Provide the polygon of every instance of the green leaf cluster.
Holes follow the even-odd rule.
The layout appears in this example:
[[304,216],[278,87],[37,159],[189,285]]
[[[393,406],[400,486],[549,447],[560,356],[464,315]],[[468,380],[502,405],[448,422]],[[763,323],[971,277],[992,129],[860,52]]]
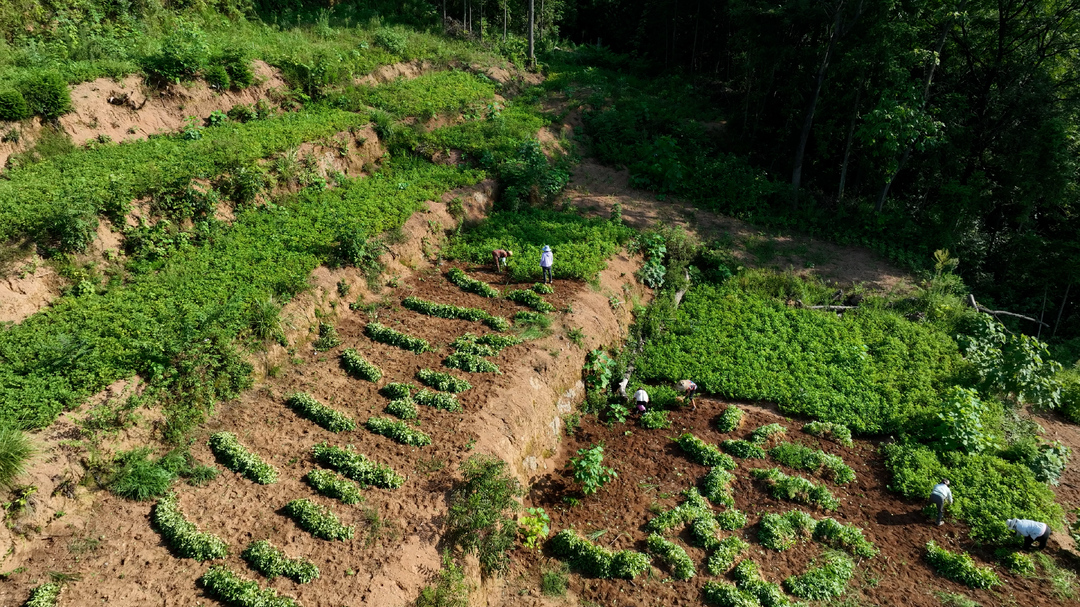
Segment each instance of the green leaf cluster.
[[783,514],[765,513],[759,523],[758,538],[762,545],[773,550],[783,551],[794,547],[799,540],[809,540],[812,536],[817,524],[813,517],[803,511],[793,510]]
[[1024,576],[1030,576],[1036,574],[1036,566],[1031,556],[1018,551],[1003,549],[999,549],[997,552],[1002,565],[1008,570],[1014,574]]
[[419,447],[431,444],[431,438],[426,434],[409,426],[407,423],[389,418],[370,417],[364,425],[369,431],[386,437],[396,442],[407,445]]
[[757,444],[747,440],[741,440],[727,439],[720,443],[721,448],[727,453],[739,458],[748,459],[766,459],[767,455],[764,449]]
[[812,562],[809,569],[805,573],[788,577],[783,582],[784,587],[794,596],[807,600],[821,601],[834,598],[844,593],[854,570],[854,563],[848,555],[834,551],[826,553]]
[[382,376],[382,371],[375,365],[366,360],[364,357],[353,349],[345,349],[341,355],[341,363],[343,368],[351,375],[360,379],[373,382],[377,382]]
[[393,382],[384,386],[380,389],[380,393],[384,396],[392,400],[410,398],[412,391],[416,389],[412,384]]
[[752,443],[759,446],[767,444],[774,436],[786,434],[786,428],[778,423],[772,423],[759,427],[752,431],[748,439]]
[[397,489],[404,483],[404,478],[395,472],[388,466],[376,463],[368,459],[362,454],[325,443],[321,443],[313,446],[313,454],[317,463],[325,467],[335,470],[347,478],[357,482],[363,487],[373,486],[388,489]]
[[809,505],[816,505],[825,510],[835,510],[839,507],[839,503],[825,485],[817,485],[802,477],[786,475],[777,468],[769,469],[756,469],[750,472],[754,478],[764,481],[772,497]]
[[873,558],[879,552],[875,545],[864,537],[862,530],[854,525],[845,525],[831,518],[824,518],[817,522],[813,530],[812,536],[814,540],[834,548],[845,550],[856,556],[867,558]]
[[755,562],[745,559],[736,566],[733,573],[738,589],[755,598],[759,604],[765,607],[795,607],[795,603],[786,597],[778,584],[766,581],[761,577],[759,568]]
[[690,579],[696,575],[696,570],[693,561],[682,547],[668,540],[656,533],[651,533],[646,540],[647,549],[670,568],[673,577],[678,580]]
[[714,467],[718,466],[727,470],[734,470],[737,466],[735,462],[730,456],[720,452],[715,446],[709,444],[690,433],[685,433],[677,439],[679,445],[692,461],[705,466]]
[[690,535],[693,544],[706,550],[713,550],[719,545],[720,541],[717,534],[720,530],[719,525],[713,516],[703,516],[695,519],[691,522],[690,529]]
[[1001,581],[991,567],[978,567],[967,552],[953,553],[939,546],[932,540],[926,544],[926,551],[925,558],[932,568],[940,575],[955,582],[963,584],[976,589],[987,589],[1001,585]]
[[312,343],[313,349],[317,352],[322,352],[327,351],[341,345],[342,341],[334,325],[320,321],[318,329],[318,338]]
[[355,422],[344,414],[319,402],[310,394],[303,392],[291,394],[285,403],[299,415],[332,432],[341,432],[354,430],[356,426]]
[[856,476],[853,470],[843,462],[842,458],[836,455],[826,453],[819,449],[812,449],[801,444],[784,442],[779,444],[768,451],[769,456],[778,462],[788,467],[815,472],[822,468],[829,472],[834,482],[839,485],[846,484],[855,480]]
[[434,302],[411,296],[403,299],[403,307],[419,313],[440,318],[457,319],[482,322],[494,330],[499,331],[507,331],[511,326],[507,319],[493,315],[484,310]]
[[399,118],[410,116],[427,119],[442,114],[463,112],[469,105],[493,98],[495,91],[492,81],[464,71],[444,70],[421,75],[415,78],[404,78],[374,86],[351,87],[345,91],[346,107],[354,111],[366,105],[384,110]]
[[291,559],[280,549],[267,540],[259,540],[252,543],[241,553],[241,557],[248,563],[251,568],[270,579],[280,576],[288,578],[300,584],[309,583],[319,577],[319,570],[315,564],[303,558]]
[[743,418],[743,411],[734,405],[728,405],[718,418],[716,426],[719,431],[725,433],[736,431],[741,426]]
[[729,536],[719,541],[706,560],[706,568],[710,575],[721,576],[727,573],[732,567],[740,554],[744,551],[749,548],[749,544],[742,540],[736,536]]
[[421,369],[416,373],[416,378],[422,383],[430,387],[443,392],[449,392],[455,394],[471,389],[472,385],[467,380],[461,379],[446,373],[438,372],[427,369]]
[[245,579],[223,566],[213,566],[198,580],[208,595],[227,605],[238,607],[300,607],[296,601],[290,597],[280,596],[273,588],[261,589],[257,582]]
[[639,419],[639,424],[642,428],[651,429],[666,429],[671,427],[671,423],[668,417],[668,411],[657,409],[652,409],[642,414]]
[[554,311],[555,307],[543,299],[542,297],[532,290],[523,289],[521,290],[513,290],[509,291],[504,294],[505,298],[516,303],[527,306],[541,313],[549,313]]
[[227,432],[219,432],[210,436],[207,444],[220,463],[227,468],[259,484],[269,484],[277,481],[277,470],[240,444],[235,434]]
[[755,596],[738,588],[733,583],[722,581],[707,581],[702,588],[703,599],[708,604],[717,607],[759,607],[760,603]]
[[564,529],[550,540],[549,545],[556,557],[568,563],[572,569],[584,576],[601,579],[618,578],[631,580],[648,570],[650,561],[647,555],[629,550],[623,550],[615,552],[594,544],[581,537],[572,529]]
[[713,512],[707,501],[701,496],[696,487],[690,487],[682,492],[684,499],[680,505],[660,513],[649,521],[645,527],[647,531],[663,533],[681,524],[685,524],[702,517],[711,516]]
[[803,425],[802,431],[813,436],[829,440],[848,447],[853,446],[851,431],[846,425],[831,422],[813,421]]
[[587,496],[595,493],[604,485],[618,477],[617,472],[612,468],[603,466],[603,445],[595,445],[588,448],[582,448],[577,451],[577,457],[570,458],[570,465],[573,470],[574,480],[582,485],[582,494]]
[[363,501],[360,489],[356,484],[340,477],[332,471],[315,469],[304,475],[304,479],[318,494],[339,500],[348,505],[355,504]]
[[411,351],[416,354],[420,354],[434,350],[428,342],[420,338],[414,337],[385,326],[376,322],[372,322],[365,325],[365,334],[374,341],[380,342],[406,350]]
[[536,283],[529,288],[538,294],[542,295],[549,294],[553,294],[554,290],[552,286],[548,284],[542,283]]
[[490,373],[501,374],[499,367],[493,363],[479,356],[458,351],[446,357],[443,362],[446,367],[460,370],[472,373]]
[[[523,343],[520,338],[508,335],[504,335],[493,333],[486,334],[478,337],[470,333],[466,333],[450,344],[460,350],[465,351],[470,344],[484,348],[490,348],[494,355],[499,354],[505,348]],[[485,356],[489,355],[478,352],[471,352],[471,353]]]
[[223,558],[228,554],[228,546],[222,539],[213,534],[199,532],[196,525],[186,520],[179,510],[179,497],[174,493],[159,500],[155,505],[151,513],[151,521],[155,529],[162,535],[165,542],[176,554],[183,558],[190,558],[201,561]]
[[415,402],[409,397],[395,399],[389,402],[383,411],[403,420],[412,420],[417,419],[418,413]]
[[722,467],[717,466],[710,469],[704,478],[702,484],[702,495],[715,505],[724,505],[729,507],[733,507],[735,503],[732,491],[732,485],[736,477]]
[[731,531],[743,528],[747,525],[748,519],[745,513],[733,508],[720,513],[715,516],[719,526],[723,530]]
[[433,392],[426,389],[422,389],[414,395],[413,400],[418,404],[450,412],[457,412],[462,410],[462,406],[458,400],[454,395],[443,392]]
[[331,541],[338,540],[342,541],[352,539],[354,535],[354,527],[343,525],[329,509],[304,498],[290,501],[284,508],[285,514],[293,519],[300,528],[310,533],[317,538]]
[[[466,292],[473,293],[490,298],[496,298],[500,296],[500,292],[496,289],[485,282],[469,277],[465,272],[458,268],[452,268],[447,272],[446,276],[448,280]],[[490,256],[490,249],[487,254]],[[485,258],[483,262],[488,261]]]
[[23,607],[56,607],[62,590],[62,585],[54,582],[48,582],[35,587],[32,591],[28,599]]

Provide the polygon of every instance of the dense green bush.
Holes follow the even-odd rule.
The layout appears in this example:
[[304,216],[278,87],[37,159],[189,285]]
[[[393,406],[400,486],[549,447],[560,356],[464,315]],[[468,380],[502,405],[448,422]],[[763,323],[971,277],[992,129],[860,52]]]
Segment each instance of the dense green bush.
[[357,482],[363,487],[372,486],[388,489],[397,489],[404,483],[404,478],[395,472],[388,466],[379,464],[367,459],[364,455],[354,452],[349,448],[345,449],[325,443],[321,443],[313,446],[313,454],[317,463],[328,468],[335,470],[347,478]]
[[34,450],[28,436],[19,428],[13,422],[0,418],[0,488],[10,487],[17,476],[25,472],[27,463]]
[[165,542],[176,554],[183,558],[190,558],[201,561],[223,558],[228,554],[228,546],[222,539],[212,534],[199,532],[196,526],[185,519],[179,509],[178,496],[174,493],[163,498],[156,503],[151,513],[151,521],[155,529],[162,535]]
[[756,469],[751,471],[751,476],[764,482],[771,496],[777,499],[783,499],[799,503],[818,506],[825,510],[835,510],[839,508],[839,502],[824,485],[817,485],[802,477],[786,475],[777,468],[770,469]]
[[346,415],[319,402],[311,394],[299,392],[287,397],[286,404],[299,415],[332,432],[341,432],[354,430],[356,426],[355,422]]
[[1036,572],[1036,566],[1031,556],[1018,551],[1002,548],[995,551],[996,554],[1004,567],[1015,575],[1028,576],[1033,576]]
[[[446,273],[447,280],[467,292],[478,294],[485,297],[492,298],[500,297],[500,292],[486,283],[482,281],[469,277],[465,272],[458,268],[452,268]],[[476,263],[484,263],[488,259],[484,259]],[[490,257],[490,250],[487,255]]]
[[251,568],[270,579],[280,576],[285,577],[302,584],[311,582],[319,577],[319,570],[312,562],[301,558],[291,559],[281,550],[265,539],[253,542],[241,553],[241,557],[248,563]]
[[689,523],[699,518],[713,515],[709,505],[694,486],[682,492],[684,500],[680,505],[660,513],[649,521],[645,527],[647,531],[663,533],[681,524]]
[[753,442],[745,440],[735,440],[729,439],[721,442],[720,445],[725,452],[739,458],[750,459],[766,459],[767,456],[765,450]]
[[406,383],[391,382],[379,389],[380,394],[392,400],[403,399],[410,398],[412,391],[416,389],[412,384]]
[[505,331],[509,329],[510,325],[509,321],[505,318],[494,316],[483,310],[433,302],[412,296],[403,299],[403,307],[419,313],[437,317],[482,322],[496,331]]
[[582,448],[577,451],[577,457],[570,458],[570,466],[573,471],[573,477],[575,481],[581,484],[583,494],[587,496],[595,493],[604,485],[618,477],[617,472],[612,468],[603,466],[603,445],[593,445],[588,448]]
[[299,607],[298,603],[290,597],[279,596],[274,589],[260,589],[256,581],[246,580],[224,566],[213,566],[198,580],[208,595],[227,605],[234,607]]
[[865,539],[861,529],[853,525],[844,525],[831,518],[825,518],[817,522],[813,530],[813,539],[834,548],[846,550],[856,556],[867,558],[872,558],[879,553],[873,543]]
[[717,534],[720,530],[719,526],[714,517],[708,516],[702,516],[693,520],[690,525],[690,534],[693,545],[700,547],[706,550],[712,550],[719,546],[720,541]]
[[[227,72],[223,66],[210,64],[202,72],[203,79],[211,88],[221,90],[226,90],[230,88],[231,81]],[[213,126],[211,123],[209,126]]]
[[812,449],[803,445],[794,443],[781,443],[768,451],[769,456],[783,465],[802,470],[815,472],[823,468],[831,475],[834,482],[839,485],[846,484],[855,480],[856,476],[853,470],[843,462],[839,456],[828,454],[819,449]]
[[28,599],[22,607],[56,607],[63,587],[61,583],[47,582],[37,586],[32,590]]
[[731,569],[739,555],[744,551],[749,548],[748,544],[736,536],[730,536],[720,540],[708,557],[706,563],[706,569],[712,575],[717,576],[721,576]]
[[353,349],[345,349],[341,355],[341,365],[347,372],[357,378],[373,382],[377,382],[382,376],[382,371],[376,366],[368,361],[361,355]]
[[218,56],[213,58],[212,62],[223,67],[228,76],[231,87],[236,90],[246,89],[254,83],[255,76],[251,66],[251,60],[241,49],[226,49]]
[[807,423],[803,426],[802,430],[808,434],[844,445],[849,447],[853,445],[850,429],[842,424],[827,422],[816,421]]
[[596,545],[581,537],[572,529],[565,529],[553,537],[548,543],[556,557],[567,562],[577,573],[585,576],[602,579],[612,578],[633,579],[649,569],[649,559],[646,555],[628,550],[613,552]]
[[190,80],[206,67],[210,54],[205,34],[198,26],[180,19],[163,40],[159,48],[145,57],[142,63],[142,67],[152,81],[159,85]]
[[729,472],[722,467],[717,466],[710,469],[702,482],[702,495],[714,504],[734,507],[734,498],[732,492],[732,485],[735,479],[734,475]]
[[779,551],[790,549],[801,539],[810,540],[816,527],[816,521],[807,513],[797,510],[792,510],[782,515],[773,513],[765,513],[760,521],[758,531],[758,540],[767,548]]
[[732,405],[728,405],[721,414],[716,424],[719,431],[725,433],[736,431],[741,426],[743,418],[743,411],[736,406]]
[[783,585],[790,593],[802,599],[818,601],[831,599],[844,593],[854,570],[854,564],[848,555],[838,552],[829,552],[811,562],[810,567],[805,573],[785,578]]
[[235,435],[228,432],[219,432],[210,436],[207,444],[222,465],[229,469],[259,484],[269,484],[277,481],[277,470],[272,466],[240,445]]
[[434,392],[424,389],[416,393],[413,399],[417,404],[451,412],[457,412],[462,410],[462,406],[454,395],[442,392]]
[[285,514],[293,519],[301,529],[307,531],[317,538],[332,541],[353,539],[355,527],[343,525],[329,509],[319,505],[305,498],[290,501],[284,508]]
[[21,92],[16,89],[8,89],[6,90],[0,90],[0,120],[5,121],[19,121],[31,116],[30,108]]
[[678,580],[684,580],[692,578],[696,573],[693,561],[682,547],[664,538],[660,534],[652,533],[646,538],[646,545],[648,549],[670,568],[673,577]]
[[513,290],[505,292],[504,295],[507,299],[514,302],[531,308],[541,313],[549,313],[555,310],[554,306],[546,301],[534,291],[526,289],[520,290]]
[[[521,339],[513,336],[494,333],[483,335],[478,337],[470,333],[467,333],[454,340],[450,345],[459,350],[483,356],[494,356],[499,354],[505,348],[522,343]],[[474,351],[470,350],[471,346],[479,349]],[[489,355],[485,352],[491,352]]]
[[642,414],[639,419],[639,424],[642,428],[651,429],[666,429],[671,427],[671,423],[668,417],[668,412],[663,410],[653,409]]
[[359,503],[363,500],[358,486],[347,480],[338,477],[334,472],[315,469],[304,476],[304,480],[319,494],[339,500],[348,505]]
[[410,398],[401,398],[390,401],[384,409],[385,412],[404,420],[413,420],[418,418],[418,413],[415,402]]
[[679,445],[692,461],[705,466],[714,467],[718,466],[727,470],[733,470],[738,466],[730,456],[720,452],[715,446],[709,444],[689,433],[685,433],[677,439]]
[[939,546],[932,540],[926,544],[926,560],[938,574],[950,580],[978,589],[987,589],[1000,585],[1001,581],[991,567],[978,567],[970,555],[965,552],[961,553],[953,553]]
[[21,85],[21,91],[30,113],[48,119],[55,119],[62,115],[72,111],[72,104],[66,80],[60,74],[50,71],[37,73],[25,80]]
[[426,340],[408,335],[400,332],[376,322],[366,324],[364,332],[372,340],[393,346],[419,354],[434,350]]
[[431,438],[426,434],[409,426],[407,423],[389,418],[371,417],[365,423],[365,427],[372,432],[386,437],[396,442],[407,445],[419,447],[431,444]]
[[522,495],[521,484],[509,474],[506,462],[496,457],[487,455],[474,455],[461,464],[462,479],[451,491],[446,522],[448,544],[461,549],[466,554],[475,554],[485,575],[505,572],[509,564],[509,559],[506,554],[514,546],[518,527],[513,515],[520,507],[516,499]]
[[443,365],[452,369],[456,369],[472,373],[488,373],[501,374],[499,367],[493,363],[477,355],[465,353],[460,351],[449,355],[444,359]]
[[455,394],[471,389],[472,385],[467,380],[461,379],[446,373],[438,372],[427,369],[420,369],[416,375],[417,379],[422,383],[430,387],[443,392],[449,392]]

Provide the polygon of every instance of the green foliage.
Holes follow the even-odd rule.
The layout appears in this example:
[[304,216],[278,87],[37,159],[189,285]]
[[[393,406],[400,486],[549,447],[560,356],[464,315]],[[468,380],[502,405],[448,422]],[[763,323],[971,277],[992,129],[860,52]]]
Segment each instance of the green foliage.
[[771,423],[755,429],[750,435],[748,439],[751,443],[759,446],[767,444],[774,436],[782,435],[786,434],[786,427],[776,423]]
[[491,82],[464,71],[444,70],[424,74],[415,78],[404,78],[375,86],[361,86],[348,89],[344,95],[347,100],[345,108],[355,111],[364,106],[371,106],[388,112],[395,118],[410,116],[425,119],[444,114],[460,113],[472,104],[491,99],[495,92]]
[[382,376],[382,371],[376,366],[368,361],[360,354],[353,349],[345,349],[341,355],[341,363],[343,368],[350,374],[357,378],[373,382],[377,382]]
[[526,548],[540,550],[542,542],[546,540],[550,532],[550,518],[546,513],[543,508],[526,508],[527,514],[519,519],[519,532],[523,537],[523,544]]
[[416,389],[412,384],[393,382],[381,387],[379,391],[383,396],[393,400],[410,398],[412,391]]
[[348,505],[355,504],[363,501],[359,486],[345,479],[339,478],[334,472],[316,469],[310,471],[304,476],[304,480],[319,494],[339,500]]
[[491,250],[502,248],[514,251],[507,265],[510,281],[522,283],[538,281],[542,275],[538,262],[543,244],[550,245],[557,253],[556,264],[559,276],[569,279],[590,280],[606,267],[606,260],[617,252],[630,237],[631,229],[600,219],[586,218],[578,214],[536,209],[523,209],[519,212],[496,212],[489,215],[487,220],[455,237],[444,252],[448,257],[475,264],[491,264]]
[[53,120],[73,110],[69,91],[65,80],[60,74],[50,71],[36,73],[21,83],[20,89],[31,114],[40,116],[46,119]]
[[375,341],[383,343],[419,354],[434,350],[426,340],[408,335],[395,330],[373,321],[365,326],[365,335]]
[[[208,65],[202,72],[203,79],[211,88],[219,90],[227,90],[230,86],[231,82],[227,72],[223,66],[219,65]],[[216,126],[213,124],[208,124],[208,126]]]
[[693,562],[682,547],[667,540],[657,533],[651,533],[646,540],[646,545],[648,549],[670,568],[673,577],[678,580],[684,580],[692,578],[696,572]]
[[878,550],[873,543],[865,539],[861,529],[853,525],[844,525],[831,518],[825,518],[817,522],[813,532],[813,539],[834,548],[846,550],[856,556],[867,558],[872,558],[878,554]]
[[325,443],[321,443],[313,446],[313,454],[316,462],[320,465],[335,470],[347,478],[357,482],[364,488],[372,486],[388,489],[397,489],[404,483],[404,478],[395,472],[388,466],[379,464],[367,459],[364,455],[352,451],[351,447],[345,449]]
[[468,598],[468,585],[462,568],[455,563],[447,551],[442,554],[442,565],[435,586],[425,586],[416,600],[415,607],[469,607]]
[[13,422],[0,418],[0,488],[7,488],[11,486],[15,478],[26,471],[26,465],[34,450],[29,437],[17,426]]
[[945,395],[936,415],[944,427],[941,438],[942,450],[960,450],[966,453],[978,453],[995,447],[994,440],[983,421],[988,415],[988,405],[982,402],[973,389],[954,386]]
[[443,363],[447,368],[456,369],[472,373],[489,373],[502,374],[498,366],[480,356],[459,351],[449,355],[444,359]]
[[39,585],[32,589],[29,597],[22,607],[56,607],[63,587],[62,584],[54,582],[48,582]]
[[264,462],[255,454],[250,452],[238,443],[236,435],[228,432],[219,432],[210,436],[207,444],[220,463],[227,468],[259,484],[269,484],[277,481],[277,470],[272,466]]
[[592,495],[604,485],[618,477],[614,469],[602,465],[603,459],[603,445],[595,445],[588,448],[582,448],[577,451],[578,457],[571,457],[570,461],[574,476],[574,480],[582,485],[582,491],[585,496]]
[[415,403],[411,398],[401,398],[390,401],[385,408],[385,412],[404,420],[413,420],[418,418],[418,412]]
[[568,588],[569,576],[569,567],[563,564],[556,568],[543,570],[541,574],[541,591],[544,596],[557,597],[564,597]]
[[280,576],[288,578],[300,584],[309,583],[319,577],[319,570],[312,562],[301,558],[291,559],[280,549],[267,540],[258,540],[250,544],[241,554],[241,558],[245,560],[251,568],[270,579]]
[[424,389],[416,393],[413,399],[417,404],[451,412],[457,412],[462,410],[462,406],[455,396],[442,392],[434,392]]
[[684,500],[680,505],[660,513],[648,522],[645,527],[647,531],[662,533],[674,528],[678,525],[688,523],[700,518],[712,515],[712,510],[706,501],[700,494],[696,488],[692,487],[683,491]]
[[200,578],[199,582],[208,595],[225,604],[236,607],[299,607],[298,603],[290,597],[279,596],[274,589],[261,589],[257,582],[244,579],[224,566],[213,566]]
[[797,510],[792,510],[782,515],[771,513],[765,513],[760,522],[758,532],[758,540],[767,548],[779,551],[790,549],[800,540],[809,540],[816,528],[816,521],[807,513]]
[[549,294],[553,294],[554,290],[552,286],[548,284],[542,283],[536,283],[530,287],[530,291],[531,290],[538,294],[542,295]]
[[375,33],[374,38],[375,43],[392,53],[399,56],[404,56],[406,53],[408,40],[405,34],[401,31],[386,28],[382,28]]
[[431,438],[426,434],[409,426],[407,423],[389,418],[371,417],[365,423],[365,427],[372,432],[386,437],[396,442],[407,445],[419,447],[431,444]]
[[715,515],[719,528],[723,530],[731,531],[743,528],[747,525],[748,521],[747,517],[745,513],[733,508]]
[[438,372],[427,369],[420,369],[416,375],[417,379],[422,383],[430,387],[440,391],[456,394],[471,389],[472,385],[467,380],[461,379],[446,373]]
[[144,57],[142,67],[150,78],[160,84],[190,80],[206,67],[209,59],[209,48],[204,31],[196,25],[184,20],[177,20],[170,33],[162,40],[160,48]]
[[202,561],[223,558],[228,554],[228,546],[222,539],[212,534],[199,532],[196,526],[185,519],[179,509],[179,497],[173,493],[157,501],[151,513],[151,521],[154,527],[162,536],[165,542],[178,556]]
[[109,485],[109,489],[114,493],[124,498],[139,501],[145,501],[158,498],[167,493],[175,477],[173,472],[148,458],[149,449],[140,449],[120,454],[116,459],[117,471]]
[[526,290],[514,290],[506,292],[504,295],[507,299],[516,303],[527,306],[541,313],[549,313],[555,310],[554,306],[546,301],[534,291],[525,289]]
[[706,568],[710,575],[717,576],[722,576],[730,570],[741,553],[749,548],[749,544],[745,542],[736,536],[730,536],[720,540],[708,557],[706,563]]
[[722,449],[727,453],[740,458],[765,459],[767,456],[765,450],[753,442],[745,440],[734,440],[728,439],[720,443]]
[[971,319],[967,335],[961,336],[960,341],[964,351],[965,358],[974,364],[986,389],[1001,393],[1023,404],[1032,404],[1040,408],[1055,409],[1061,404],[1062,386],[1056,376],[1062,369],[1061,365],[1051,358],[1045,343],[1022,333],[1010,333],[995,319],[987,315],[980,314]]
[[826,453],[819,449],[812,449],[803,445],[794,443],[781,443],[768,451],[769,456],[778,462],[788,467],[815,472],[824,467],[832,477],[833,481],[839,485],[846,484],[855,480],[856,476],[853,470],[838,456]]
[[605,579],[612,578],[633,579],[649,569],[649,558],[643,554],[628,550],[613,552],[596,545],[581,537],[572,529],[564,529],[550,540],[549,545],[554,555],[569,564],[572,569],[582,575],[594,578]]
[[736,406],[732,405],[728,405],[718,418],[716,426],[719,431],[725,433],[733,432],[741,427],[744,413]]
[[[474,293],[489,298],[495,298],[500,296],[500,292],[483,281],[471,278],[458,268],[451,268],[446,275],[448,280],[466,292]],[[486,258],[476,263],[482,263],[487,260]],[[487,255],[490,256],[490,250]]]
[[448,544],[460,549],[466,554],[475,554],[479,560],[482,572],[487,575],[505,572],[509,564],[506,552],[512,549],[517,532],[517,526],[512,516],[520,506],[516,500],[523,493],[520,483],[510,475],[505,462],[497,457],[484,455],[475,455],[461,463],[462,481],[456,484],[450,495],[448,516],[446,520]]
[[354,526],[344,526],[329,509],[319,505],[305,498],[290,501],[284,508],[285,514],[293,519],[300,528],[310,533],[317,538],[331,541],[338,540],[342,541],[352,539],[354,535]]
[[492,333],[476,337],[468,332],[455,340],[452,344],[455,348],[460,348],[469,343],[482,347],[490,348],[494,351],[494,355],[498,354],[505,348],[523,343],[521,339],[513,336]]
[[254,82],[255,77],[251,65],[251,61],[241,49],[226,49],[219,56],[212,58],[212,62],[224,68],[231,86],[235,90],[241,90],[250,87]]
[[482,322],[496,331],[505,331],[509,329],[509,321],[504,318],[495,316],[481,309],[460,307],[454,305],[437,303],[411,296],[404,299],[402,303],[405,308],[424,314],[437,317],[452,319],[458,319]]
[[784,580],[783,585],[789,592],[797,597],[807,600],[826,600],[839,596],[844,593],[854,570],[854,564],[848,555],[838,552],[828,552],[813,561],[805,573],[789,577]]
[[299,415],[332,432],[341,432],[354,430],[356,426],[355,422],[346,415],[319,402],[310,394],[301,392],[290,395],[285,403]]
[[955,502],[948,511],[971,526],[971,538],[983,542],[998,542],[1006,540],[1012,534],[1005,525],[1007,518],[1024,518],[1047,522],[1053,526],[1062,522],[1063,514],[1050,489],[1035,478],[1031,470],[1025,466],[1009,462],[992,455],[951,452],[938,455],[928,448],[915,445],[894,444],[882,447],[886,467],[892,477],[888,487],[908,499],[925,500],[934,485],[942,478],[950,479]]
[[963,584],[976,589],[988,589],[1001,584],[1000,580],[990,567],[978,567],[967,552],[959,553],[953,553],[939,546],[932,540],[926,544],[926,560],[938,574],[952,581]]
[[815,505],[825,510],[835,510],[839,507],[839,503],[824,485],[817,485],[802,477],[786,475],[777,468],[770,469],[757,469],[750,471],[753,477],[764,482],[768,488],[770,495],[777,499],[783,499],[809,505]]
[[754,595],[740,589],[726,581],[707,581],[702,588],[703,597],[705,602],[716,607],[758,607],[760,604]]
[[720,541],[717,535],[720,529],[716,519],[710,516],[703,516],[693,520],[690,525],[690,534],[693,545],[700,547],[706,550],[713,550],[719,546]]
[[666,429],[671,427],[671,423],[668,417],[668,412],[663,410],[656,409],[652,409],[641,415],[639,420],[639,424],[642,428],[651,429]]
[[996,553],[1004,567],[1014,574],[1024,576],[1033,576],[1036,572],[1036,566],[1031,556],[1018,551],[1006,549],[998,549]]
[[730,456],[720,452],[715,446],[709,444],[689,433],[685,433],[677,439],[679,445],[692,461],[705,466],[714,467],[718,466],[727,470],[733,470],[738,466]]
[[21,92],[16,89],[8,89],[6,90],[0,90],[0,120],[7,121],[20,121],[31,116],[30,108]]
[[829,440],[848,447],[852,446],[851,431],[844,425],[831,422],[812,421],[803,426],[802,430],[810,435]]
[[342,342],[334,326],[328,323],[319,322],[318,337],[313,343],[313,347],[316,352],[323,352],[339,346]]
[[732,572],[739,589],[752,596],[764,607],[795,607],[794,603],[788,599],[779,586],[774,583],[766,582],[761,576],[757,564],[748,559],[743,559]]
[[703,390],[732,398],[776,401],[784,413],[815,417],[849,425],[855,431],[878,433],[898,430],[918,409],[938,403],[936,384],[952,374],[960,359],[953,340],[927,326],[914,324],[890,312],[872,309],[844,317],[785,306],[782,302],[746,293],[731,281],[720,287],[697,285],[690,289],[665,332],[648,342],[634,365],[644,380],[673,382],[692,376]]
[[735,479],[734,475],[729,472],[722,467],[717,466],[710,469],[704,478],[702,484],[702,495],[715,505],[724,505],[730,507],[734,507],[734,498],[732,492],[732,485]]

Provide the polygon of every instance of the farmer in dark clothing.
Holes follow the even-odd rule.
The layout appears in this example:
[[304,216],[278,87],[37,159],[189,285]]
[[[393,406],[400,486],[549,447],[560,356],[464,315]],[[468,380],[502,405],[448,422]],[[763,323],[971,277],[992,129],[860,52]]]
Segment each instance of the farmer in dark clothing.
[[1045,548],[1051,535],[1051,528],[1047,524],[1031,520],[1023,519],[1007,519],[1007,525],[1010,530],[1014,531],[1024,539],[1024,550],[1029,550],[1033,543],[1038,544],[1038,548],[1041,550]]
[[695,396],[698,388],[696,383],[688,379],[685,379],[680,381],[677,385],[678,390],[684,392],[684,403],[688,403],[692,405],[692,410],[696,410]]
[[504,266],[505,268],[508,258],[512,256],[512,252],[508,250],[497,249],[492,251],[493,258],[495,266],[497,272],[501,272]]
[[940,526],[944,524],[943,518],[944,506],[946,502],[952,505],[953,501],[953,497],[949,486],[951,482],[947,479],[942,479],[940,483],[934,486],[930,495],[930,502],[936,505],[938,510],[938,514],[937,525]]

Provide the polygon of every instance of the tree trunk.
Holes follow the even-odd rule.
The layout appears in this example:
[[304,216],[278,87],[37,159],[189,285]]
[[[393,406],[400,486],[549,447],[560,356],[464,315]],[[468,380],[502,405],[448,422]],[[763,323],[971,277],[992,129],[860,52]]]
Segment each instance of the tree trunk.
[[483,0],[480,0],[480,5],[479,28],[479,41],[482,42],[483,40],[484,12],[484,4]]
[[503,42],[505,43],[507,40],[507,34],[508,12],[508,4],[505,3],[506,0],[504,0],[504,23]]
[[857,89],[857,93],[845,145],[845,149],[841,169],[837,202],[842,202],[846,183],[846,178],[854,137],[855,128],[857,121],[859,110],[859,103],[861,95],[862,85]]
[[530,66],[535,66],[536,62],[535,57],[535,36],[534,32],[535,24],[535,13],[534,8],[535,4],[535,0],[529,0],[528,11],[528,58]]
[[442,6],[443,10],[443,22],[444,30],[445,32],[447,17],[447,7],[446,0],[443,0]]
[[1052,334],[1052,338],[1056,336],[1056,332],[1061,319],[1062,314],[1065,308],[1071,286],[1071,282],[1067,287],[1063,300],[1059,308],[1059,312],[1057,316]]

